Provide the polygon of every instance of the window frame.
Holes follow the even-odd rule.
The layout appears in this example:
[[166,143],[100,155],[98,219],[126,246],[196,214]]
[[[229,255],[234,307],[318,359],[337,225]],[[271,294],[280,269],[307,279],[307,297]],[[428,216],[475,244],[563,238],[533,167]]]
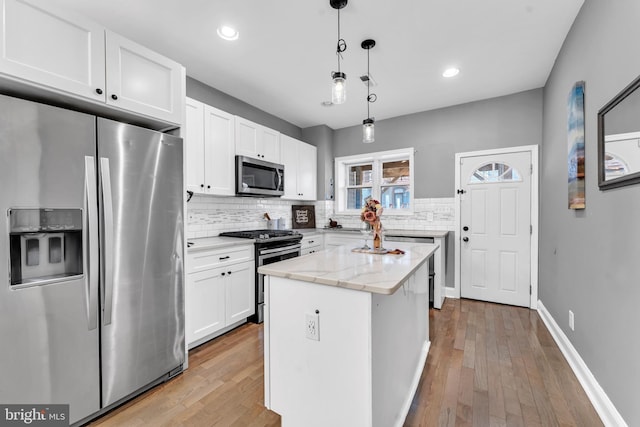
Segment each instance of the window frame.
[[371,192],[373,198],[380,200],[382,188],[394,187],[392,185],[382,183],[382,179],[383,163],[391,161],[405,160],[409,160],[409,208],[393,209],[389,209],[385,212],[390,215],[413,215],[414,211],[415,188],[414,184],[415,170],[415,151],[413,147],[408,148],[347,156],[339,157],[335,157],[335,181],[336,187],[335,200],[336,204],[335,209],[336,214],[347,215],[360,215],[360,209],[347,209],[348,195],[348,189],[353,188],[369,188],[369,186],[364,187],[360,186],[350,186],[348,179],[349,168],[353,166],[372,164],[372,179]]

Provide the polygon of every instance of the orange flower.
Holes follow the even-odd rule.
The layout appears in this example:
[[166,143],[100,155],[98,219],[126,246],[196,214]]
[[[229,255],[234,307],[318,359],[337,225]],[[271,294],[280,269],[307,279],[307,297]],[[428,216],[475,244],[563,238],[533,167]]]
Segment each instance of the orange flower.
[[371,223],[375,221],[377,218],[376,213],[368,210],[369,211],[364,212],[364,220]]

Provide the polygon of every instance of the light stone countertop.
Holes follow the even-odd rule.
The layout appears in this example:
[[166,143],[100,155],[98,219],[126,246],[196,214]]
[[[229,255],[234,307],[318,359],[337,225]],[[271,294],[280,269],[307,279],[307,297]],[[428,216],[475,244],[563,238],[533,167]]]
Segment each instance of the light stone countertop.
[[189,247],[187,247],[187,252],[192,252],[204,250],[210,250],[235,246],[242,245],[253,245],[254,239],[227,237],[221,237],[217,237],[195,238],[186,240],[194,243]]
[[[417,237],[436,238],[446,238],[449,233],[447,230],[409,230],[387,229],[383,229],[383,235],[386,236]],[[315,229],[316,232],[341,234],[342,233],[358,233],[361,231],[356,228],[324,228],[320,229]],[[303,230],[295,230],[299,232]],[[311,231],[303,231],[308,233]]]
[[352,252],[350,246],[341,246],[259,267],[258,272],[262,274],[327,285],[374,293],[389,295],[393,294],[411,274],[420,267],[439,246],[435,244],[397,243],[397,247],[405,251],[404,255],[378,254],[371,254]]

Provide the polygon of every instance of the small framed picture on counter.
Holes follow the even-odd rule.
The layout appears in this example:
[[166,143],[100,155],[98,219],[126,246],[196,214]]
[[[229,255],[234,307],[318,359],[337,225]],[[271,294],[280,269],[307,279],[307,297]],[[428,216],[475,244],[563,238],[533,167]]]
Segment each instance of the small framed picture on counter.
[[315,220],[315,205],[292,205],[292,229],[303,229],[314,228],[316,227]]

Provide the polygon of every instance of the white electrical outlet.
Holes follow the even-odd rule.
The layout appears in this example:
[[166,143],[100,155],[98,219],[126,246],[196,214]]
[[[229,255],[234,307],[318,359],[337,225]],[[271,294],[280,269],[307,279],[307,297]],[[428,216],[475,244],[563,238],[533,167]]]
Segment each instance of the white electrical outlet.
[[319,316],[318,312],[313,314],[306,314],[305,319],[305,333],[307,339],[319,341]]
[[569,310],[569,326],[572,331],[574,331],[574,315],[573,311]]

